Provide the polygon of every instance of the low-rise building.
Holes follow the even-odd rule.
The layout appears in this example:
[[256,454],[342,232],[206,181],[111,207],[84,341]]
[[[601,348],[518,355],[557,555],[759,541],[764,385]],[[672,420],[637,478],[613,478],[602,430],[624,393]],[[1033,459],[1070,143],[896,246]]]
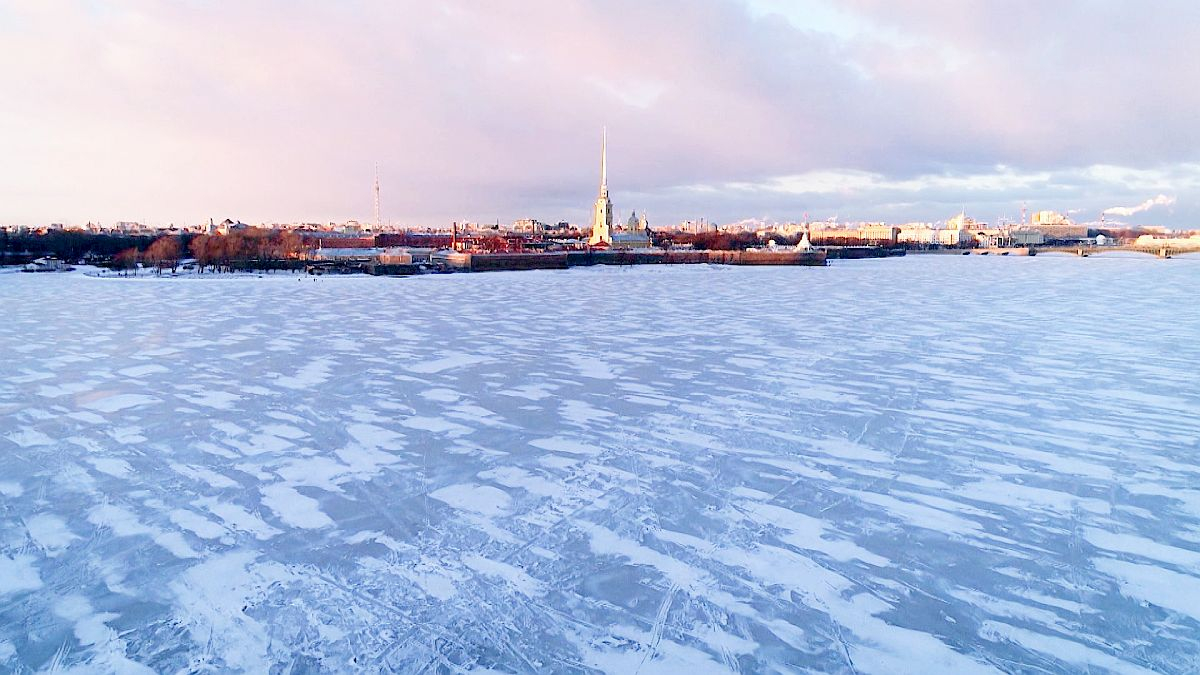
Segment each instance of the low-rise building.
[[902,225],[898,228],[897,235],[897,242],[902,244],[927,245],[935,243],[937,239],[937,230],[926,224],[920,223]]
[[376,255],[376,259],[380,264],[391,265],[397,264],[401,265],[424,264],[430,263],[432,255],[436,249],[425,247],[386,247]]
[[1014,228],[1009,231],[1009,235],[1012,245],[1017,246],[1025,246],[1040,245],[1044,243],[1045,238],[1042,232],[1034,229],[1020,228]]
[[961,247],[975,240],[970,231],[966,229],[950,228],[937,230],[937,243],[943,246],[952,247]]
[[315,261],[364,261],[373,260],[383,253],[385,249],[373,247],[365,247],[361,248],[355,247],[345,248],[321,247],[312,251],[309,255],[309,259]]
[[860,240],[865,243],[881,245],[896,245],[898,241],[899,228],[881,223],[871,223],[862,225],[858,230]]
[[857,244],[861,242],[861,236],[859,231],[826,224],[815,224],[810,227],[809,232],[810,240],[815,244]]
[[1046,240],[1071,241],[1080,241],[1089,238],[1087,225],[1073,223],[1069,221],[1065,223],[1044,223],[1031,225],[1031,229],[1041,232]]
[[53,256],[46,256],[34,260],[25,266],[23,270],[33,272],[52,272],[65,270],[67,267],[63,261]]

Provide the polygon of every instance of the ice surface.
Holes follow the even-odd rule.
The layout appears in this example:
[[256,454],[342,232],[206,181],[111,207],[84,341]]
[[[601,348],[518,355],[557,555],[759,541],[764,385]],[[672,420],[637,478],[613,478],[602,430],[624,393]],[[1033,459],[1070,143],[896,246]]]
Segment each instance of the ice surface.
[[1195,300],[1200,258],[918,256],[808,268],[643,267],[419,277],[100,279],[81,274],[0,276],[0,671],[159,672],[796,672],[1196,672],[1200,666],[1200,317]]

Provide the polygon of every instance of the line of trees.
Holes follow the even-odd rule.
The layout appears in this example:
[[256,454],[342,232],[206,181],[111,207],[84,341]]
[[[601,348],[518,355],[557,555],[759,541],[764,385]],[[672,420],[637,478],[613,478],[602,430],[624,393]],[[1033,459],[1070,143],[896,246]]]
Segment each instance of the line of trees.
[[176,272],[181,260],[183,248],[180,237],[170,236],[162,236],[154,241],[146,250],[143,255],[144,263],[154,267],[159,276],[165,268],[170,268],[172,274]]
[[213,272],[254,269],[258,270],[291,269],[296,267],[307,248],[301,236],[291,231],[270,230],[261,228],[248,228],[223,235],[195,235],[187,247],[201,274],[206,270]]
[[154,241],[154,237],[64,230],[55,230],[44,233],[0,231],[0,264],[21,264],[42,256],[53,256],[68,263],[76,263],[86,260],[109,261],[118,253],[129,248],[144,250]]
[[[676,245],[691,245],[698,250],[743,250],[754,247],[760,246],[764,243],[752,232],[719,232],[690,233],[684,232],[667,232],[655,234],[655,244],[664,247]],[[789,243],[793,244],[799,240],[799,236],[794,237],[795,241],[791,241],[788,237],[778,236],[773,238],[781,245]]]
[[148,267],[152,267],[159,276],[166,269],[170,269],[172,273],[176,272],[182,260],[183,245],[181,236],[160,236],[149,244],[143,252],[136,247],[130,247],[122,250],[113,255],[108,265],[125,277],[132,270],[135,274],[139,262]]
[[141,253],[135,246],[118,252],[113,257],[111,267],[116,270],[124,276],[127,276],[131,270],[136,275],[137,266]]
[[110,266],[123,274],[136,269],[139,262],[160,274],[168,269],[174,274],[188,255],[194,258],[200,272],[289,269],[301,265],[308,247],[302,236],[294,232],[252,228],[247,228],[222,235],[191,234],[148,236],[76,231],[53,231],[42,233],[0,231],[0,264],[22,264],[41,256],[53,256],[69,263],[82,262]]

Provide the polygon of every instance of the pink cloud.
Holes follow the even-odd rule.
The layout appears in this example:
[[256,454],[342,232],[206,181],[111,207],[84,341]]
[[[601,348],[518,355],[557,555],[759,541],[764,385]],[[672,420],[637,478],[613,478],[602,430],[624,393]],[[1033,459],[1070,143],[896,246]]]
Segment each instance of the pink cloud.
[[[1194,161],[1200,133],[1191,122],[1200,105],[1192,64],[1199,63],[1200,23],[1177,15],[1196,11],[1182,2],[1151,14],[1130,3],[1015,4],[850,2],[843,11],[868,29],[846,38],[809,27],[793,16],[753,13],[734,0],[644,2],[571,0],[520,3],[424,2],[188,4],[132,0],[99,7],[53,0],[11,4],[0,28],[0,79],[8,104],[0,110],[0,144],[0,221],[149,219],[190,222],[229,215],[249,220],[336,220],[368,217],[373,165],[381,163],[386,218],[436,224],[453,218],[582,217],[592,190],[596,131],[604,123],[611,129],[614,195],[651,203],[667,218],[762,207],[739,194],[718,192],[697,203],[671,203],[677,186],[761,181],[818,170],[876,171],[897,179],[936,171],[972,173],[1001,162],[1031,170],[1102,164],[1149,166]],[[803,208],[781,199],[772,209]]]

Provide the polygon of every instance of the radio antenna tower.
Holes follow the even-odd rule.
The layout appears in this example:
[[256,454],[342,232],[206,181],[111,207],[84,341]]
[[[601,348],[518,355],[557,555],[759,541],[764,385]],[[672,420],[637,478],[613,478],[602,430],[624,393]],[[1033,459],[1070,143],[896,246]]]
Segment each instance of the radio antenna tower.
[[375,163],[375,169],[374,192],[374,221],[376,234],[380,231],[381,227],[380,193],[380,187],[378,169],[378,163]]

